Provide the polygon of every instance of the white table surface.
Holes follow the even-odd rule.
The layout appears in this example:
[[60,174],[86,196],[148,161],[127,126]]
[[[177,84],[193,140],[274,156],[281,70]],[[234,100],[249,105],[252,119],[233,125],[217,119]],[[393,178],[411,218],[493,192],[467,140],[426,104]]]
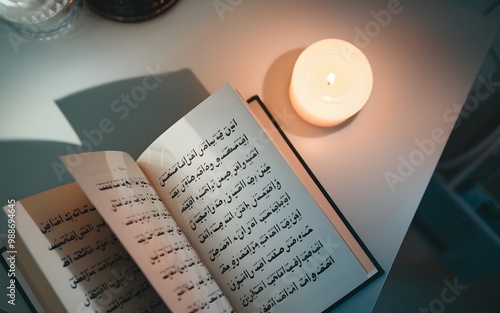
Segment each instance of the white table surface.
[[[389,171],[396,174],[402,158],[415,157],[419,148],[415,141],[432,138],[433,129],[442,129],[446,139],[452,130],[454,121],[449,119],[450,109],[463,104],[491,41],[495,28],[492,22],[439,1],[417,0],[365,0],[300,1],[284,0],[225,0],[209,1],[181,0],[171,10],[153,20],[137,24],[121,24],[105,20],[84,9],[74,32],[55,41],[41,42],[28,40],[17,46],[11,45],[9,28],[0,25],[0,140],[44,140],[78,143],[78,137],[53,101],[81,90],[121,79],[147,75],[146,67],[159,68],[162,73],[189,68],[205,88],[211,93],[228,81],[246,98],[258,94],[264,101],[357,233],[385,270],[389,271],[444,147],[444,143],[436,143],[435,147],[409,175],[391,189],[384,176]],[[325,38],[340,38],[358,44],[371,62],[374,75],[374,90],[364,109],[354,118],[338,127],[321,129],[308,125],[294,114],[287,96],[289,81],[294,62],[302,50],[312,43]],[[364,289],[338,308],[335,312],[370,312],[383,286],[386,275]],[[402,12],[391,15],[388,24],[375,26],[373,13],[388,9],[388,5],[396,5]],[[6,203],[8,196],[25,197],[21,182],[14,177],[1,177],[1,187],[18,183],[16,192],[2,195]],[[356,28],[369,30],[371,36],[368,41],[360,42],[356,35]],[[214,6],[218,1],[231,6],[232,10],[218,14]],[[19,156],[19,164],[1,164],[0,167],[22,166],[23,156]],[[0,232],[5,236],[6,222],[1,218]],[[39,191],[47,189],[41,179]]]

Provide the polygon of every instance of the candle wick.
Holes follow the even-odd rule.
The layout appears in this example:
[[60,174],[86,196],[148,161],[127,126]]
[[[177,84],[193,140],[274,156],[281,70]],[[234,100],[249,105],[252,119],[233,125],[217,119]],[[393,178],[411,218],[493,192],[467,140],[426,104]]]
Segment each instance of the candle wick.
[[333,84],[335,80],[335,74],[332,72],[330,72],[327,77],[326,80],[327,80],[327,84],[330,86],[333,85]]

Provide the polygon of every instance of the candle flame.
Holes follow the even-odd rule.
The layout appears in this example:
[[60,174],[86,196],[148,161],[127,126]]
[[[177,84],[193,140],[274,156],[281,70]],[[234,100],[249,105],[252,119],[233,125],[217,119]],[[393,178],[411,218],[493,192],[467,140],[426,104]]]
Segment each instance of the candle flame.
[[330,72],[327,77],[326,79],[329,86],[330,85],[331,87],[331,84],[332,86],[335,80],[335,74],[332,72]]

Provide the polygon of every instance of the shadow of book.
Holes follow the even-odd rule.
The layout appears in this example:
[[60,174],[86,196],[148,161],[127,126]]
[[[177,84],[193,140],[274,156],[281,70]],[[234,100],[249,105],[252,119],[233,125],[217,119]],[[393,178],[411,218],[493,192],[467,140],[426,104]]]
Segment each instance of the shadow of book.
[[107,150],[118,150],[127,152],[135,159],[155,139],[184,115],[205,99],[209,94],[189,68],[178,71],[132,78],[97,86],[68,96],[55,101],[57,105],[73,127],[82,142],[81,146],[67,143],[44,141],[0,141],[0,159],[1,165],[0,174],[3,180],[0,198],[5,199],[13,198],[18,200],[26,197],[73,181],[70,174],[59,160],[60,155]]
[[73,127],[82,142],[81,152],[109,150],[118,150],[127,152],[135,159],[162,133],[188,112],[210,95],[190,70],[185,69],[176,72],[133,78],[96,87],[71,95],[55,102]]

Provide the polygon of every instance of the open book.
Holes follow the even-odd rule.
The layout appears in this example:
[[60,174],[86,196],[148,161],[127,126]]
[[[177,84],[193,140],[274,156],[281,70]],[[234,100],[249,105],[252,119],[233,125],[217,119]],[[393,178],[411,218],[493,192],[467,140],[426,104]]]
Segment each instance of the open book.
[[136,161],[125,152],[109,151],[62,156],[62,160],[77,182],[16,202],[17,238],[17,263],[43,308],[48,312],[163,312],[168,309],[175,312],[320,312],[332,309],[383,272],[342,216],[331,200],[259,103],[248,104],[227,84],[212,95],[171,127],[147,148]]

